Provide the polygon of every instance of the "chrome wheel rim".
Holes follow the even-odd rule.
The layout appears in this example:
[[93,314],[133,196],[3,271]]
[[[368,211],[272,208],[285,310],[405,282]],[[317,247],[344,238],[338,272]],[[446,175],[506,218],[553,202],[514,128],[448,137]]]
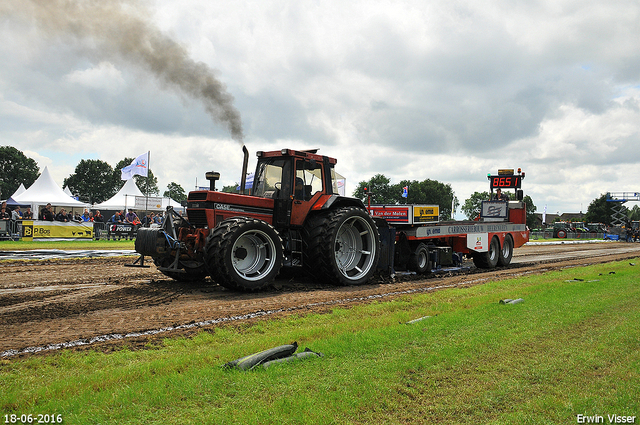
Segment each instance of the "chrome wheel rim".
[[274,241],[264,232],[257,229],[252,231],[247,231],[238,238],[233,245],[231,262],[236,273],[249,281],[255,281],[259,280],[272,271],[275,266],[276,247]]
[[342,223],[337,232],[335,243],[335,262],[340,273],[346,278],[350,280],[357,280],[368,274],[374,264],[376,249],[375,233],[369,221],[362,217],[358,216],[354,216],[349,218]]

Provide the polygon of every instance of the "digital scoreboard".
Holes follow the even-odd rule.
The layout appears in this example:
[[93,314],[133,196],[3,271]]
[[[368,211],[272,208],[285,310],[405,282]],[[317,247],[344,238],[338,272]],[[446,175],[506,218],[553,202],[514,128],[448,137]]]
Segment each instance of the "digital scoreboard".
[[521,188],[521,184],[522,176],[518,176],[514,175],[515,176],[490,176],[490,185],[491,189],[495,189],[499,188],[504,189],[517,189]]
[[526,175],[523,173],[517,175],[513,174],[513,170],[499,170],[498,175],[489,175],[488,178],[490,181],[490,189],[520,189],[522,180]]

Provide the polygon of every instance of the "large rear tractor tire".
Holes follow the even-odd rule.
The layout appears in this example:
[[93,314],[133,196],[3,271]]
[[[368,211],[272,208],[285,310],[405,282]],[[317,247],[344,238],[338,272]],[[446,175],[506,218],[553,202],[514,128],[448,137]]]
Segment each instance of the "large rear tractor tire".
[[373,220],[365,210],[355,207],[343,207],[310,218],[305,225],[303,236],[306,246],[304,253],[304,263],[308,271],[316,280],[343,285],[359,285],[367,282],[376,270],[380,253],[380,245],[379,234]]
[[473,255],[473,261],[476,267],[484,269],[490,269],[495,268],[498,263],[499,258],[500,254],[500,246],[499,239],[494,236],[491,241],[489,248],[487,252],[478,252]]
[[511,261],[513,255],[514,243],[511,235],[506,235],[503,244],[498,260],[498,265],[503,267],[509,265]]
[[206,240],[205,257],[206,263],[212,278],[221,285],[228,288],[249,291],[259,290],[267,286],[279,272],[283,261],[283,247],[281,238],[272,226],[261,220],[244,217],[236,217],[222,221],[211,233]]

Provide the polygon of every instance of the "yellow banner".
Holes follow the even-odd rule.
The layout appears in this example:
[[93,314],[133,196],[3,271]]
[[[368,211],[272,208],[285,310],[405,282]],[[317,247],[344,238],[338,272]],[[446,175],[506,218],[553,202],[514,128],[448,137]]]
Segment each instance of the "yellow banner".
[[23,240],[29,240],[32,238],[62,238],[85,239],[93,239],[93,223],[88,222],[84,223],[66,222],[32,221],[24,221],[22,228]]
[[420,206],[414,206],[414,223],[423,222],[437,222],[439,218],[439,206],[435,205],[424,205]]

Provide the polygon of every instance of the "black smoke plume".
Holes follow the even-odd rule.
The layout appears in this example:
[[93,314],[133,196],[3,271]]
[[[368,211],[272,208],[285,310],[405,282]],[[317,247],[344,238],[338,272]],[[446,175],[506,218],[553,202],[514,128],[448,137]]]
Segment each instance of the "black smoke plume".
[[142,3],[131,0],[2,0],[0,7],[0,18],[13,16],[31,21],[47,36],[55,38],[73,38],[85,49],[89,49],[98,56],[110,57],[116,55],[149,71],[159,80],[164,87],[171,87],[189,97],[202,101],[206,110],[213,120],[227,127],[234,139],[242,143],[243,135],[240,113],[233,105],[234,98],[226,91],[226,86],[215,78],[214,70],[205,64],[191,59],[184,47],[159,30],[148,18],[149,13]]

